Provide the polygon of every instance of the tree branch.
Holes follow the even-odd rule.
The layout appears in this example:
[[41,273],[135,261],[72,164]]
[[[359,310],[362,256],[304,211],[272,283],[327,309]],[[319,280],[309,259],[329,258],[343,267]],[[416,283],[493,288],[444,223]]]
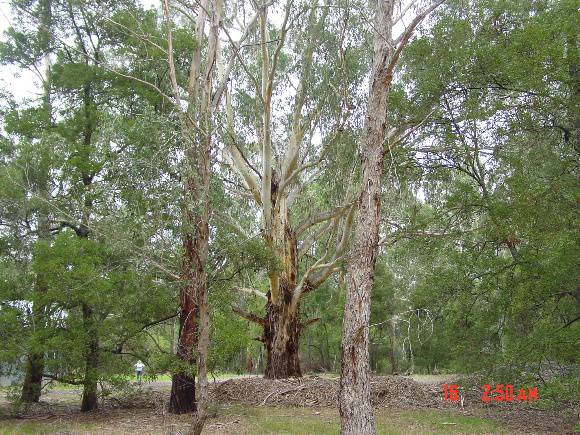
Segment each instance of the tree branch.
[[267,295],[261,291],[253,288],[241,287],[234,287],[231,289],[235,292],[240,293],[252,294],[251,295],[257,296],[265,300],[267,300]]
[[249,321],[258,324],[262,326],[265,326],[265,319],[258,316],[252,313],[247,312],[236,306],[232,307],[233,312],[239,315]]

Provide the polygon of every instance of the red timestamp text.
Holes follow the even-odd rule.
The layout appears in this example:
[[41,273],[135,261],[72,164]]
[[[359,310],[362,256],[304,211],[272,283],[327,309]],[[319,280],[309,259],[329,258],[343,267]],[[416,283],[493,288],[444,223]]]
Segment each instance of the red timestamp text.
[[[529,388],[523,388],[515,389],[513,384],[496,384],[494,388],[490,384],[486,384],[481,387],[482,391],[481,401],[486,403],[493,402],[533,401],[539,400],[538,389],[537,387]],[[443,384],[443,401],[458,402],[460,399],[459,386],[456,384]]]

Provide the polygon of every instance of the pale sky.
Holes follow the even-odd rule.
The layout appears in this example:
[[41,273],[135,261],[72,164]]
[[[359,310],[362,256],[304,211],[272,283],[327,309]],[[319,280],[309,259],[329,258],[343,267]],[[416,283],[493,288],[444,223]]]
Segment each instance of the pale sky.
[[[37,98],[40,87],[38,80],[32,72],[26,71],[22,71],[15,67],[10,65],[0,65],[0,89],[6,91],[13,95],[19,101],[29,98]],[[11,25],[12,15],[9,0],[0,0],[0,40],[5,40],[4,33]],[[140,0],[140,2],[145,8],[160,7],[160,0]]]
[[[40,92],[41,86],[38,79],[32,72],[26,71],[22,71],[13,66],[0,65],[0,89],[11,94],[19,101],[29,98],[33,99],[38,97]],[[11,24],[11,12],[9,4],[9,0],[0,0],[0,40],[4,40],[4,32]],[[161,4],[161,0],[139,0],[144,7],[149,8],[153,7],[160,8]],[[402,26],[400,21],[394,30],[401,31]],[[278,17],[272,16],[273,21],[277,21]],[[409,0],[407,0],[402,3],[407,4]],[[279,17],[280,22],[282,17]]]

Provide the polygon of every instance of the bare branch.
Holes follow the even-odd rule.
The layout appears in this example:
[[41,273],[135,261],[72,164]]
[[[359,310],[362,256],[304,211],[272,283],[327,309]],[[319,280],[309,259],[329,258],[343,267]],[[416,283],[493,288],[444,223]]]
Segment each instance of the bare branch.
[[396,40],[394,45],[397,47],[387,67],[386,73],[387,85],[390,85],[392,78],[394,69],[402,52],[408,43],[418,25],[426,18],[429,13],[430,13],[446,1],[447,0],[437,0],[432,4],[416,16],[400,37]]
[[337,225],[337,220],[330,220],[327,225],[323,226],[316,231],[314,231],[303,241],[298,249],[298,258],[303,257],[317,240],[319,240],[321,236]]
[[331,210],[315,214],[303,222],[298,226],[296,230],[296,234],[299,235],[307,229],[317,224],[341,215],[345,213],[353,205],[353,201],[346,203]]
[[161,271],[172,278],[177,281],[181,280],[182,278],[181,276],[173,272],[168,269],[163,265],[152,259],[148,257],[144,257],[144,260],[148,263]]
[[240,38],[237,42],[233,42],[230,37],[229,39],[232,46],[233,53],[229,61],[227,66],[221,74],[220,83],[216,86],[216,90],[212,102],[212,108],[215,109],[219,103],[220,100],[223,93],[226,88],[229,76],[234,66],[236,58],[238,58],[239,52],[243,42],[246,40],[258,17],[258,13],[255,13],[246,26]]
[[247,312],[236,306],[232,307],[233,312],[239,315],[247,320],[260,325],[264,326],[265,324],[265,319],[258,316],[252,313]]
[[261,291],[257,289],[244,287],[234,287],[233,286],[232,291],[239,293],[244,293],[252,295],[257,296],[265,300],[267,300],[267,295]]
[[[386,153],[394,147],[408,138],[412,134],[419,129],[422,125],[426,123],[431,116],[435,111],[435,109],[433,109],[417,124],[410,128],[406,131],[397,135],[393,141],[389,141],[383,152]],[[392,136],[387,136],[388,141]]]
[[167,52],[167,60],[169,67],[170,80],[174,95],[175,100],[175,104],[181,112],[180,95],[179,88],[177,83],[175,65],[173,55],[173,45],[172,38],[171,21],[169,13],[169,0],[163,0],[163,7],[166,26],[167,32],[167,41],[168,45]]
[[[194,102],[197,90],[198,78],[201,68],[201,58],[202,42],[205,29],[205,23],[207,11],[207,0],[201,0],[203,1],[199,4],[200,10],[198,13],[196,25],[195,36],[197,44],[192,55],[188,81],[188,94],[191,102]],[[169,0],[163,0],[166,2]]]

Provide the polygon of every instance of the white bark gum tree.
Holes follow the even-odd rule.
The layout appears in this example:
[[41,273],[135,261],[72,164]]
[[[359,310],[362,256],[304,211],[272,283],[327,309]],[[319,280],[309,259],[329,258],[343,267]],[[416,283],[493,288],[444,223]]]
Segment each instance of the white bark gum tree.
[[[268,50],[273,41],[268,38],[268,4],[259,7],[255,17],[250,20],[250,26],[257,22],[259,37],[261,80],[251,76],[242,58],[238,58],[255,89],[256,95],[262,106],[261,125],[259,132],[261,169],[255,169],[237,146],[234,128],[234,113],[230,91],[226,90],[226,106],[228,129],[224,159],[239,177],[248,193],[260,210],[262,238],[279,266],[268,273],[269,291],[265,294],[252,289],[266,300],[266,315],[261,317],[235,307],[234,312],[263,327],[262,341],[267,351],[265,374],[266,378],[283,378],[301,376],[298,351],[300,331],[315,320],[300,323],[300,302],[303,295],[315,289],[336,271],[346,252],[354,213],[353,201],[348,201],[332,210],[313,215],[304,222],[296,223],[292,221],[291,209],[305,181],[300,179],[306,171],[317,168],[341,134],[348,115],[347,109],[315,156],[308,155],[303,139],[312,132],[317,119],[317,109],[306,112],[309,96],[313,57],[330,8],[315,4],[298,12],[296,16],[307,13],[307,45],[302,49],[300,61],[301,66],[288,129],[288,140],[278,158],[273,151],[272,134],[272,103],[278,62],[286,41],[287,34],[294,20],[291,16],[293,5],[291,0],[285,6],[284,17],[275,48]],[[332,239],[332,246],[300,275],[300,262],[320,238],[327,235]],[[232,49],[237,52],[241,41],[235,42],[230,39]]]
[[[374,51],[366,116],[360,141],[361,157],[361,184],[357,201],[358,216],[354,231],[352,246],[348,258],[347,291],[343,323],[341,347],[342,353],[339,398],[339,407],[341,419],[341,430],[343,434],[363,435],[375,433],[374,419],[370,393],[369,364],[369,328],[371,297],[379,238],[381,191],[384,153],[408,136],[410,131],[400,131],[387,125],[387,106],[394,70],[401,53],[421,21],[445,0],[439,0],[430,5],[416,16],[396,40],[393,36],[393,28],[398,18],[393,18],[398,0],[378,0],[374,23]],[[401,11],[399,17],[408,12],[406,8]]]

